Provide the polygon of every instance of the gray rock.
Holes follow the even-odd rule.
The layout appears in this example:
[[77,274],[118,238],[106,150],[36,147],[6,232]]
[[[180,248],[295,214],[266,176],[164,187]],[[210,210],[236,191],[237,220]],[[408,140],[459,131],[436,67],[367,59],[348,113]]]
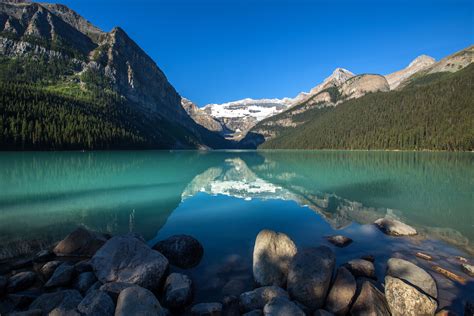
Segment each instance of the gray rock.
[[192,297],[192,283],[191,279],[187,276],[183,274],[177,273],[171,273],[167,278],[165,282],[164,291],[164,299],[163,304],[172,309],[180,309],[185,307],[191,303]]
[[57,256],[82,256],[89,257],[93,256],[96,252],[107,240],[106,236],[103,234],[95,232],[92,232],[84,228],[79,227],[67,236],[61,241],[57,244],[53,251]]
[[80,293],[76,290],[64,290],[62,291],[58,291],[56,292],[43,294],[40,296],[30,305],[29,309],[39,309],[43,311],[43,314],[47,314],[56,308],[59,308],[65,310],[71,310],[76,308],[78,304],[82,301],[82,297]]
[[49,287],[67,286],[68,285],[72,282],[75,272],[74,266],[68,263],[64,263],[57,267],[56,269],[52,275],[44,286],[48,288]]
[[313,310],[323,307],[332,276],[335,264],[335,256],[331,249],[325,246],[317,247],[307,248],[297,253],[290,264],[288,276],[288,291],[291,297],[309,308]]
[[356,281],[353,275],[344,267],[340,267],[337,272],[335,280],[332,286],[326,299],[325,309],[330,312],[334,313],[336,315],[344,315],[348,313],[351,303],[356,291]]
[[12,293],[14,294],[9,294],[7,297],[10,302],[12,302],[16,309],[24,309],[24,308],[29,306],[32,302],[42,294],[42,291],[39,289],[30,289],[32,290],[28,290]]
[[262,316],[263,314],[264,313],[260,310],[255,310],[242,314],[242,316]]
[[8,279],[4,276],[0,276],[0,297],[2,297],[6,292],[6,288],[8,283]]
[[387,270],[386,275],[394,277],[400,279],[417,288],[432,297],[436,299],[438,295],[437,290],[437,286],[435,281],[430,274],[423,269],[412,263],[408,261],[402,259],[394,258],[390,258],[387,263]]
[[424,294],[416,289],[416,288],[406,283],[400,279],[389,276],[385,276],[385,296],[392,315],[393,316],[416,315],[434,315],[437,308],[437,304],[436,300],[429,296]]
[[92,265],[97,278],[103,283],[114,282],[120,282],[131,283],[153,290],[157,289],[161,283],[164,275],[168,268],[168,260],[160,253],[152,249],[141,240],[132,236],[117,236],[110,239],[99,249],[91,260]]
[[118,298],[116,307],[115,312],[115,316],[127,316],[131,315],[152,316],[165,316],[165,310],[161,306],[159,302],[152,292],[144,288],[137,286],[132,286],[124,289],[120,294]]
[[37,253],[36,254],[34,260],[36,263],[45,262],[50,260],[54,258],[55,254],[51,251],[46,249],[44,250],[42,250]]
[[231,279],[224,285],[222,289],[222,293],[225,295],[238,295],[243,292],[246,288],[246,283],[241,279]]
[[462,263],[461,266],[463,272],[472,277],[474,277],[474,266],[470,264],[466,263]]
[[193,306],[191,310],[191,314],[194,316],[221,316],[222,314],[222,304],[220,303],[201,303]]
[[236,296],[226,296],[222,301],[222,314],[226,316],[239,316],[241,315],[240,311],[239,300]]
[[114,313],[115,305],[111,298],[104,291],[96,290],[89,293],[80,303],[77,308],[80,313],[91,316],[113,315]]
[[365,281],[362,285],[360,292],[352,306],[350,311],[351,315],[356,316],[390,316],[390,312],[385,298],[383,294],[369,281]]
[[91,265],[89,260],[84,260],[76,263],[74,267],[75,267],[76,272],[79,274],[86,272],[89,272],[93,271],[92,265]]
[[93,272],[83,272],[77,276],[74,282],[73,287],[78,290],[82,293],[85,293],[97,280]]
[[105,292],[116,302],[120,293],[120,292],[127,288],[133,286],[137,286],[135,285],[130,283],[118,282],[110,282],[112,283],[107,283],[100,286],[100,290]]
[[326,239],[331,243],[338,247],[345,247],[352,243],[353,240],[352,239],[342,235],[335,235],[331,236],[328,236]]
[[297,249],[293,241],[284,233],[279,233],[269,230],[261,230],[256,238],[253,253],[253,273],[256,283],[262,286],[274,285],[282,287],[286,287],[289,264],[296,253]]
[[273,298],[270,302],[266,304],[263,310],[263,314],[267,316],[305,316],[305,314],[301,308],[296,304],[288,299],[287,298],[277,297],[278,298]]
[[[84,295],[86,296],[91,292],[95,290],[99,290],[101,288],[102,284],[100,281],[95,282],[89,289],[88,289]],[[116,302],[116,297],[115,300]],[[118,294],[117,295],[118,297]]]
[[397,220],[391,218],[385,217],[386,218],[381,218],[376,220],[374,223],[376,226],[386,234],[393,236],[407,236],[416,235],[417,233],[416,229],[408,225]]
[[35,282],[37,278],[37,277],[35,273],[30,271],[25,271],[27,272],[21,272],[14,275],[9,278],[7,283],[6,290],[8,293],[12,293],[20,291],[28,288],[32,286]]
[[56,269],[64,262],[56,260],[55,261],[51,261],[46,263],[41,267],[40,272],[44,279],[44,280],[48,280],[53,274]]
[[320,309],[316,310],[313,314],[313,316],[333,316],[334,314],[323,309]]
[[257,309],[263,309],[266,304],[272,299],[277,297],[290,298],[287,292],[281,288],[276,286],[265,286],[267,287],[262,287],[255,289],[251,291],[242,293],[239,298],[240,302],[241,309],[246,312],[251,311]]
[[362,259],[354,259],[347,262],[344,266],[356,277],[365,277],[369,278],[376,279],[376,277],[374,265],[372,262]]
[[185,235],[175,235],[159,242],[153,246],[153,250],[154,249],[160,252],[169,260],[170,264],[174,265],[181,268],[186,269],[194,267],[198,265],[201,260],[203,256],[204,250],[200,242],[191,236]]
[[29,310],[20,312],[16,312],[8,314],[10,316],[42,316],[42,311],[39,309],[32,309],[34,310]]
[[81,316],[81,314],[75,309],[69,309],[62,307],[58,307],[54,309],[47,315],[50,316]]

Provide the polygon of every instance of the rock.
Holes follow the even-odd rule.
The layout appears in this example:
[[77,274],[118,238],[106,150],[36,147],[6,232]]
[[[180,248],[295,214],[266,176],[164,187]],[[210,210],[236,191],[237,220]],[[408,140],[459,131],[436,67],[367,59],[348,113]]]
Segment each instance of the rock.
[[131,283],[153,290],[157,289],[161,283],[164,275],[168,268],[168,260],[160,253],[152,249],[141,240],[135,237],[126,235],[124,236],[117,236],[112,238],[105,243],[102,248],[98,250],[91,260],[92,265],[97,278],[103,283],[114,282],[120,282]]
[[375,270],[373,263],[369,261],[362,259],[354,259],[347,262],[344,266],[356,277],[365,277],[369,278],[376,279]]
[[262,316],[263,314],[261,310],[255,310],[242,314],[242,316]]
[[55,254],[51,251],[46,249],[47,250],[42,250],[35,254],[34,262],[39,263],[48,261],[54,258]]
[[100,286],[100,290],[105,292],[116,302],[120,293],[120,292],[127,288],[133,286],[137,286],[135,285],[130,283],[116,282],[110,282],[112,283],[107,283]]
[[73,287],[78,290],[82,293],[84,293],[93,285],[97,282],[97,278],[95,276],[93,272],[84,272],[80,274],[79,274],[75,280],[73,286]]
[[64,262],[59,261],[55,260],[57,261],[51,261],[46,263],[41,267],[40,272],[44,279],[44,280],[48,280],[53,274],[57,267],[58,267]]
[[412,263],[408,261],[402,259],[396,258],[390,258],[387,263],[387,270],[386,275],[394,277],[400,279],[422,291],[432,297],[436,299],[438,294],[437,289],[436,283],[430,274],[423,269]]
[[21,272],[14,275],[9,278],[6,288],[7,293],[12,293],[20,291],[28,288],[32,286],[35,282],[37,278],[36,274],[34,272],[29,271],[25,272]]
[[325,308],[336,315],[344,315],[348,313],[351,303],[356,291],[356,281],[353,275],[344,267],[340,267],[337,272],[335,280],[332,286],[326,299],[326,303]]
[[93,256],[96,252],[107,240],[106,235],[95,232],[92,232],[84,228],[79,227],[67,236],[57,244],[53,251],[57,256],[80,256],[89,257]]
[[345,236],[339,235],[334,235],[326,238],[328,241],[338,247],[345,247],[349,245],[353,241],[352,239]]
[[8,279],[4,276],[0,276],[0,297],[2,297],[6,292],[6,288],[8,283]]
[[376,220],[374,223],[381,230],[386,234],[393,236],[407,236],[416,235],[417,233],[416,229],[408,225],[397,220],[391,218],[385,217],[386,218],[381,218]]
[[54,308],[60,308],[64,310],[68,310],[75,309],[82,300],[81,294],[76,290],[65,290],[61,291],[56,292],[43,294],[36,299],[29,307],[31,309],[41,309],[43,312],[43,314],[47,314],[51,312]]
[[467,263],[463,263],[462,265],[461,263],[461,267],[463,271],[463,272],[472,277],[474,277],[474,266]]
[[436,312],[435,316],[456,316],[458,315],[454,312],[450,310],[446,309],[442,309],[437,312]]
[[239,298],[241,309],[246,312],[251,311],[257,309],[263,309],[266,304],[272,299],[278,297],[283,297],[289,299],[289,296],[287,292],[281,288],[276,286],[265,286],[267,287],[262,287],[255,289],[251,291],[242,293]]
[[171,273],[167,278],[165,282],[164,291],[164,299],[163,304],[172,309],[180,309],[186,307],[191,302],[192,298],[192,283],[191,279],[187,276],[183,274],[177,273]]
[[296,253],[297,249],[293,241],[284,233],[279,233],[269,230],[263,230],[257,235],[253,252],[253,273],[255,281],[262,286],[274,285],[282,287],[286,287],[289,264]]
[[369,261],[373,263],[375,262],[375,258],[374,256],[369,254],[370,255],[367,255],[361,256],[361,259]]
[[272,299],[269,303],[266,304],[263,310],[264,315],[271,316],[305,316],[305,314],[301,308],[293,302],[286,298],[281,297],[277,297]]
[[[99,290],[102,285],[103,284],[99,281],[96,282],[88,289],[84,295],[85,296],[86,296],[91,292],[95,290]],[[116,299],[115,300],[116,302]]]
[[42,291],[38,289],[34,289],[30,290],[22,291],[11,294],[10,294],[6,297],[12,302],[16,309],[22,309],[29,306],[32,302],[42,294]]
[[16,312],[8,314],[10,316],[42,316],[42,311],[39,309],[31,309],[33,310],[29,310],[20,312]]
[[186,269],[194,267],[198,265],[201,260],[203,256],[204,250],[200,242],[191,236],[185,235],[175,235],[168,238],[157,243],[153,248],[154,249],[160,252],[169,260],[170,264],[174,265],[180,268]]
[[290,264],[288,276],[288,291],[291,297],[313,310],[320,308],[324,305],[325,299],[328,291],[334,268],[335,262],[335,256],[331,249],[325,246],[308,248],[298,252]]
[[223,307],[222,308],[222,314],[226,316],[241,316],[240,312],[239,299],[235,296],[225,296],[222,302]]
[[84,260],[76,263],[74,267],[75,267],[76,272],[79,274],[86,272],[90,272],[93,271],[92,265],[90,264],[89,260]]
[[417,315],[434,315],[437,308],[437,303],[435,299],[419,291],[414,287],[397,278],[389,276],[385,276],[385,296],[389,306],[392,316]]
[[246,287],[246,285],[244,281],[240,279],[231,279],[224,285],[222,289],[222,293],[225,295],[238,295],[244,291]]
[[115,316],[141,315],[148,316],[155,316],[153,315],[164,316],[165,312],[161,306],[159,302],[152,292],[144,288],[137,286],[126,287],[123,291],[121,291],[117,301],[115,312]]
[[369,281],[365,281],[362,285],[360,292],[352,306],[350,311],[351,315],[356,316],[390,316],[390,312],[385,298],[383,294]]
[[47,315],[50,316],[81,316],[81,314],[75,309],[68,309],[61,307],[59,307],[54,309]]
[[74,266],[68,263],[64,263],[57,267],[53,274],[44,286],[47,287],[51,287],[66,286],[70,284],[72,282],[75,272]]
[[89,293],[81,302],[77,307],[78,311],[83,314],[92,316],[113,315],[114,313],[115,305],[111,298],[104,292],[99,290],[96,290]]
[[313,314],[313,316],[331,316],[335,315],[323,309],[320,309],[316,310]]
[[201,303],[193,306],[191,310],[191,314],[194,316],[220,316],[222,313],[222,304],[220,303]]

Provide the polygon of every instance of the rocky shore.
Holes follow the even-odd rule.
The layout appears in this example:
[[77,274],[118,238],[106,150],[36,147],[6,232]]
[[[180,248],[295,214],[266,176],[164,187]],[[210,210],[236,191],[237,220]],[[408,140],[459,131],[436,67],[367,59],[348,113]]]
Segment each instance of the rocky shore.
[[[437,283],[430,273],[412,262],[398,258],[391,258],[386,263],[387,267],[383,281],[376,277],[374,263],[377,259],[372,256],[357,258],[336,266],[336,256],[331,248],[323,245],[299,249],[287,234],[263,229],[256,237],[253,252],[253,267],[254,289],[235,296],[228,296],[217,302],[194,302],[195,290],[192,279],[185,271],[200,264],[204,251],[200,242],[191,236],[176,235],[160,241],[150,247],[140,235],[132,233],[114,237],[79,227],[50,249],[42,251],[31,258],[18,260],[3,264],[0,268],[0,315],[193,315],[198,316],[211,315],[281,316],[328,315],[456,315],[451,311],[439,308]],[[382,218],[374,222],[384,233],[395,236],[409,236],[418,234],[415,229],[405,224],[389,218]],[[465,282],[474,276],[473,267],[466,258],[457,259],[466,275],[462,276],[435,265],[432,270],[455,282]],[[340,248],[351,246],[352,240],[344,236],[327,236],[329,242]],[[474,315],[474,304],[466,300],[464,315]],[[430,261],[430,254],[416,253],[417,258]]]

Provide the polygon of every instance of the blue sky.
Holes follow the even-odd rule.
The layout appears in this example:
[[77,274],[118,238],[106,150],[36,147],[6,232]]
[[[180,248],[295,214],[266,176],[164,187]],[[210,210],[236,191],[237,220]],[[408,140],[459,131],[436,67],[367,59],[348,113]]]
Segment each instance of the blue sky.
[[389,73],[404,67],[419,54],[427,54],[437,59],[474,44],[474,0],[445,0],[418,1],[392,0],[365,1],[253,0],[80,0],[64,0],[59,2],[67,5],[105,31],[109,31],[115,26],[120,26],[152,57],[181,95],[194,101],[201,106],[210,103],[219,103],[249,97],[253,98],[292,97],[302,91],[307,91],[325,78],[337,67],[347,68],[355,73]]

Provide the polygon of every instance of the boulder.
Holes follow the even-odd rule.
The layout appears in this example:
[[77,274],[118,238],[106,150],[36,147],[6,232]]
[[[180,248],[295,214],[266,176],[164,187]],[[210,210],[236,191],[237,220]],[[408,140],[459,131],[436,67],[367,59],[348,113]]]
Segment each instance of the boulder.
[[152,247],[154,249],[160,252],[169,260],[170,264],[174,265],[180,268],[186,269],[194,267],[198,265],[201,260],[203,256],[204,250],[200,242],[193,237],[188,235],[174,235],[164,240],[160,241]]
[[242,316],[262,316],[263,314],[263,312],[262,311],[258,309],[259,310],[255,310],[242,314]]
[[290,264],[288,276],[288,284],[287,288],[289,293],[292,298],[298,301],[312,310],[323,307],[332,276],[335,264],[335,256],[331,249],[325,246],[307,248],[297,253]]
[[121,291],[117,301],[115,312],[115,316],[141,315],[148,316],[155,316],[153,315],[161,316],[166,316],[165,310],[161,306],[159,302],[152,292],[144,288],[137,286],[126,287],[123,291]]
[[135,285],[130,283],[116,282],[110,282],[112,283],[107,283],[100,286],[100,290],[105,292],[116,302],[120,293],[120,292],[127,288],[133,286],[137,286]]
[[89,293],[80,303],[77,308],[80,313],[90,316],[101,316],[114,315],[115,305],[111,298],[104,292],[99,290],[96,290]]
[[289,264],[297,252],[297,249],[293,241],[284,233],[279,233],[269,230],[263,230],[257,235],[253,252],[253,273],[255,281],[262,286],[274,285],[282,287],[286,287]]
[[71,310],[76,308],[78,304],[82,301],[82,297],[80,293],[76,290],[64,290],[62,291],[58,291],[56,292],[43,294],[36,299],[30,306],[29,309],[38,309],[42,310],[43,314],[47,314],[56,308],[59,308],[65,310]]
[[424,294],[416,289],[416,288],[397,278],[389,276],[385,276],[385,296],[389,306],[392,316],[413,315],[434,315],[437,308],[437,304],[436,300],[429,296]]
[[277,297],[272,299],[269,303],[266,304],[263,310],[263,315],[274,316],[305,316],[305,314],[301,308],[298,305],[286,298],[281,297]]
[[73,287],[78,290],[82,293],[85,293],[97,280],[93,272],[83,272],[77,276],[73,284]]
[[64,263],[59,266],[56,269],[52,275],[44,286],[48,288],[61,286],[65,286],[69,285],[72,281],[75,274],[75,271],[74,266],[68,263]]
[[332,286],[326,299],[325,309],[330,312],[334,313],[336,315],[344,315],[348,313],[351,303],[356,291],[356,281],[353,275],[344,267],[340,267],[337,272],[335,280]]
[[194,316],[221,316],[222,314],[222,304],[220,303],[201,303],[193,306],[191,310],[191,314]]
[[[99,281],[97,281],[86,291],[85,296],[86,296],[91,292],[95,290],[99,290],[102,285],[103,284]],[[115,300],[116,302],[116,299]]]
[[242,293],[239,298],[241,309],[245,312],[251,311],[257,309],[263,309],[266,304],[272,299],[277,297],[290,298],[287,292],[281,288],[276,286],[267,286],[255,289],[251,291]]
[[238,295],[243,292],[246,288],[247,286],[243,279],[231,279],[224,285],[222,289],[222,293],[225,295]]
[[8,314],[10,316],[42,316],[42,311],[39,309],[33,309],[31,310],[24,311],[18,312],[16,312]]
[[372,262],[362,259],[354,259],[347,262],[344,266],[356,277],[365,277],[369,278],[376,279],[374,264]]
[[64,263],[62,261],[54,260],[56,261],[51,261],[44,264],[39,271],[42,276],[45,279],[43,280],[48,280],[53,274],[57,267]]
[[364,281],[361,288],[360,292],[352,306],[350,311],[351,315],[356,316],[391,316],[386,300],[384,296],[372,283],[368,281]]
[[34,258],[34,262],[39,263],[46,262],[54,258],[55,256],[55,254],[51,251],[47,249],[37,252]]
[[466,263],[462,263],[461,266],[463,272],[472,277],[474,277],[474,266],[470,264]]
[[165,274],[168,269],[168,260],[160,253],[152,249],[141,240],[133,236],[126,235],[124,236],[116,236],[107,241],[96,253],[91,260],[92,265],[97,278],[103,283],[114,282],[122,282],[135,284],[153,290],[157,289],[160,285]]
[[11,293],[17,292],[28,288],[32,286],[35,282],[37,278],[37,277],[35,273],[30,271],[25,271],[27,272],[20,272],[10,277],[6,286],[6,292]]
[[386,218],[381,218],[376,220],[374,223],[378,228],[386,234],[393,236],[407,236],[416,235],[417,233],[416,229],[404,223],[397,220],[391,218],[385,217]]
[[93,271],[92,265],[91,265],[89,260],[83,260],[78,262],[74,265],[76,272],[79,274],[86,272],[90,272]]
[[12,302],[16,309],[22,309],[29,306],[32,302],[42,294],[42,291],[38,289],[30,289],[32,290],[27,290],[14,293],[8,295],[7,297],[10,302]]
[[59,307],[54,309],[47,315],[50,316],[81,316],[81,314],[75,309],[68,309],[63,307]]
[[93,256],[96,252],[107,240],[106,235],[99,233],[90,231],[82,227],[79,227],[67,236],[57,244],[53,251],[57,256],[80,256],[89,257]]
[[331,243],[338,247],[345,247],[349,245],[353,241],[352,239],[342,235],[332,235],[334,236],[329,236],[325,238]]
[[223,298],[222,303],[222,314],[226,316],[239,316],[241,315],[240,311],[239,300],[236,296],[227,296]]
[[437,286],[435,281],[430,274],[423,269],[412,263],[406,260],[401,259],[397,258],[390,258],[387,263],[387,270],[386,275],[400,279],[424,292],[425,293],[434,298],[437,299]]
[[313,314],[313,316],[333,316],[334,314],[323,309],[320,309],[316,310]]
[[183,274],[177,273],[171,273],[167,278],[165,282],[164,291],[164,299],[163,304],[172,309],[184,309],[188,305],[189,305],[192,299],[192,283],[191,279],[187,276]]

